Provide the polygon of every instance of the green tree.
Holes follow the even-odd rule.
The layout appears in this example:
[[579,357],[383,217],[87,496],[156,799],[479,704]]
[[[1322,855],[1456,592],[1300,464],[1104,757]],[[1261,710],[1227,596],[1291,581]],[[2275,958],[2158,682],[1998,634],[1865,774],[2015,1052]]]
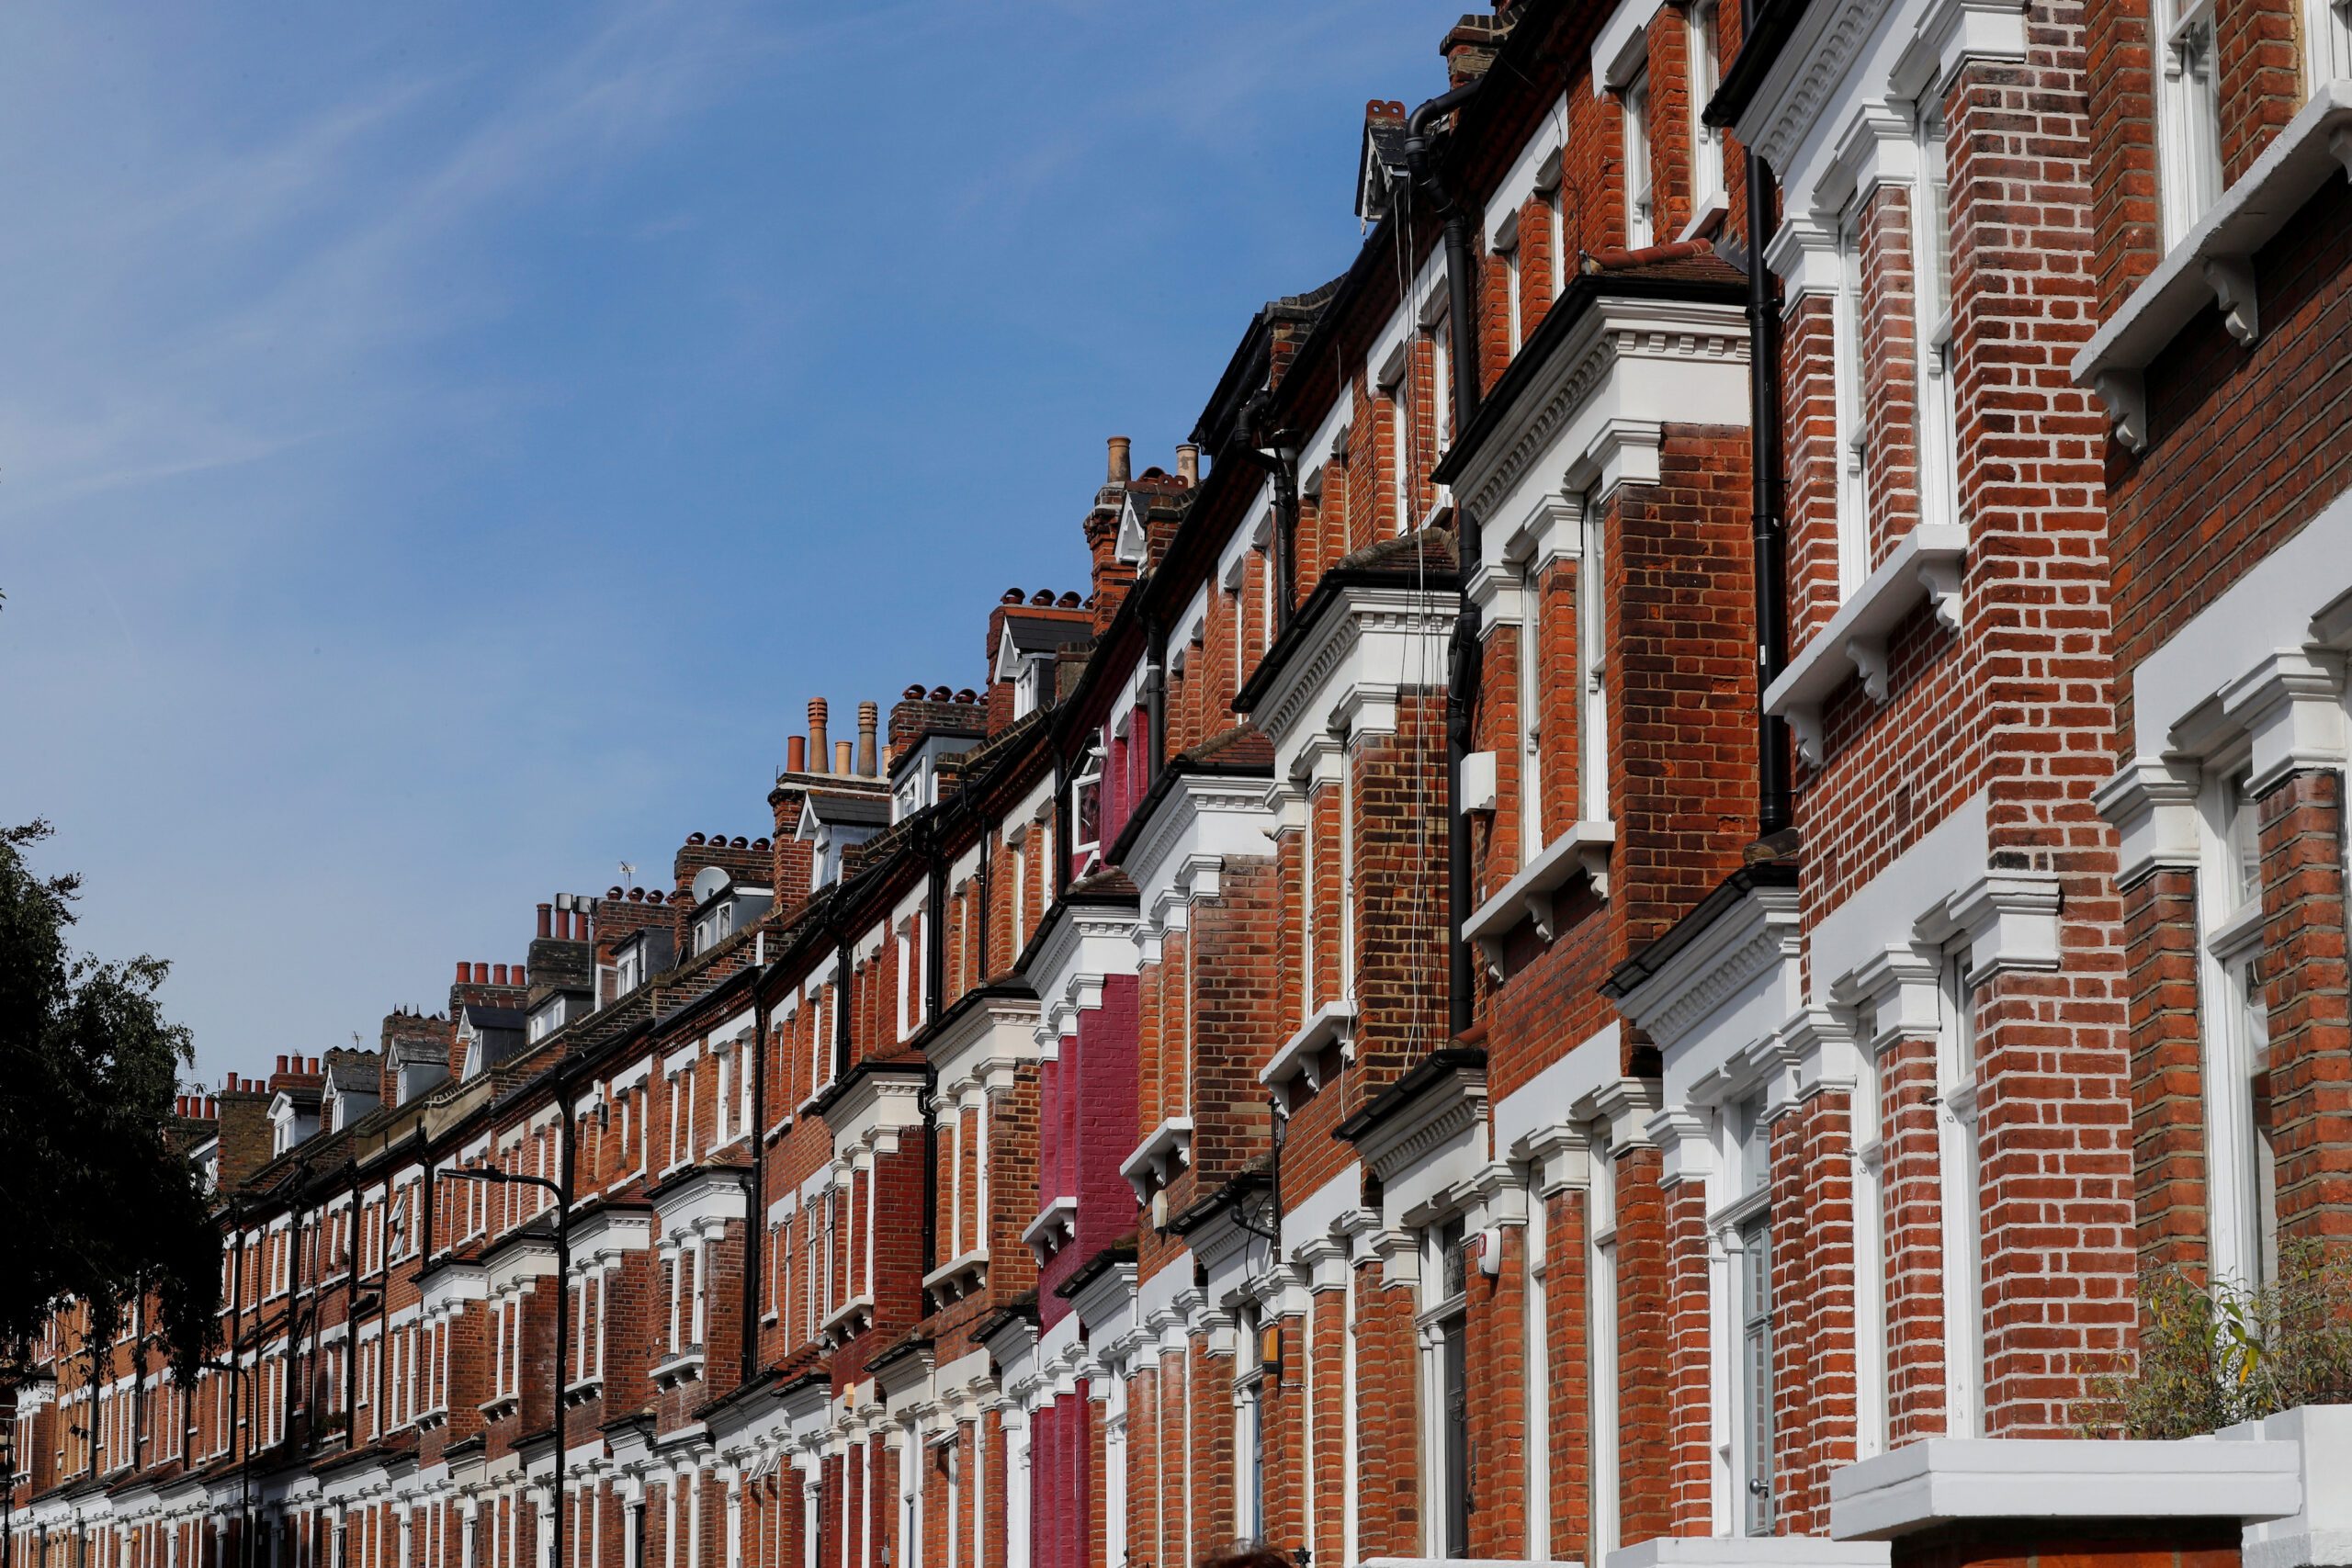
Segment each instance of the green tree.
[[87,1304],[94,1345],[109,1344],[144,1296],[156,1303],[147,1329],[169,1357],[175,1378],[187,1382],[213,1345],[220,1287],[220,1248],[208,1199],[195,1168],[167,1137],[181,1068],[193,1061],[188,1031],[164,1019],[156,995],[168,965],[150,957],[108,964],[70,953],[65,940],[80,880],[71,875],[40,878],[27,865],[26,852],[51,832],[39,822],[0,830],[0,1212],[8,1217],[0,1282],[0,1354],[11,1361],[56,1305],[70,1299]]

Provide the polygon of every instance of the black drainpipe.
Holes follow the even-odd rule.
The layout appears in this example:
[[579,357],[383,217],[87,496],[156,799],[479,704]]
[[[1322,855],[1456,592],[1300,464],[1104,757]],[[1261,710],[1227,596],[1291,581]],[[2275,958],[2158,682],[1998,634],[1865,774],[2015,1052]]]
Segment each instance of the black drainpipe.
[[1057,901],[1066,894],[1071,879],[1071,829],[1074,815],[1071,797],[1072,783],[1065,760],[1057,754],[1055,764],[1055,826],[1053,849],[1052,886]]
[[1761,713],[1760,697],[1786,665],[1785,532],[1781,516],[1781,491],[1777,316],[1771,277],[1762,256],[1775,193],[1772,173],[1763,156],[1752,147],[1747,151],[1748,285],[1747,313],[1750,336],[1752,524],[1758,647],[1758,834],[1763,839],[1786,830],[1792,825],[1792,790],[1785,720]]
[[851,951],[848,942],[836,933],[836,989],[834,1061],[834,1081],[838,1082],[846,1076],[851,1065],[851,1026],[853,1019]]
[[[1457,1036],[1473,1024],[1475,977],[1469,947],[1462,934],[1471,911],[1471,846],[1462,807],[1462,769],[1469,750],[1472,709],[1476,698],[1482,654],[1478,611],[1464,599],[1452,637],[1449,660],[1446,828],[1449,877],[1448,1027]],[[1421,104],[1408,116],[1404,151],[1415,184],[1427,190],[1443,219],[1442,236],[1447,273],[1454,428],[1457,437],[1475,421],[1480,400],[1479,367],[1473,304],[1468,210],[1448,193],[1432,155],[1430,125],[1474,96],[1487,80],[1482,74]],[[1465,508],[1456,507],[1458,577],[1465,586],[1480,557],[1478,524]]]

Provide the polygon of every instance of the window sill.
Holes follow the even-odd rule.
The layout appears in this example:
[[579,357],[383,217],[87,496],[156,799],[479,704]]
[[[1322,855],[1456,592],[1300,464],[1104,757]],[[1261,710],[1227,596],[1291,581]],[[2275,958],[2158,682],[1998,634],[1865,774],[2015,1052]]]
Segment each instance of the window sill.
[[825,1318],[819,1325],[819,1338],[828,1348],[839,1348],[870,1327],[874,1320],[875,1309],[872,1298],[862,1295],[852,1299]]
[[605,1378],[600,1373],[574,1381],[564,1389],[564,1399],[567,1406],[576,1406],[602,1396]]
[[487,1423],[495,1423],[513,1416],[518,1408],[519,1402],[517,1396],[511,1394],[503,1394],[482,1403],[476,1407]]
[[1040,1266],[1074,1238],[1077,1202],[1074,1197],[1063,1196],[1052,1200],[1023,1230],[1023,1237]]
[[1181,1169],[1190,1167],[1193,1124],[1190,1117],[1177,1116],[1164,1119],[1120,1165],[1120,1172],[1135,1191],[1139,1204],[1148,1204],[1153,1191],[1169,1185]]
[[2256,160],[2087,341],[2070,367],[2075,382],[2094,388],[2108,409],[2118,439],[2133,453],[2144,450],[2148,435],[2143,370],[2211,301],[2219,306],[2232,337],[2249,348],[2260,334],[2252,255],[2273,238],[2338,170],[2352,178],[2352,81],[2326,82]]
[[1580,874],[1589,878],[1597,897],[1608,897],[1609,860],[1616,837],[1613,819],[1603,818],[1576,822],[1543,850],[1495,894],[1479,906],[1464,924],[1464,935],[1478,944],[1491,970],[1501,973],[1503,940],[1522,924],[1532,923],[1545,942],[1555,935],[1554,892]]
[[1934,1438],[1917,1441],[1831,1472],[1831,1534],[1840,1540],[1891,1540],[1951,1522],[1978,1518],[2026,1517],[2077,1520],[2186,1518],[2277,1519],[2295,1515],[2302,1506],[2301,1445],[2290,1441],[2228,1441],[2204,1438],[2174,1440]]
[[1949,631],[1959,631],[1962,614],[1962,571],[1967,550],[1967,529],[1955,524],[1917,525],[1796,656],[1764,694],[1763,711],[1789,722],[1802,759],[1817,768],[1825,758],[1822,709],[1850,677],[1859,675],[1873,701],[1885,702],[1891,688],[1885,638],[1920,603],[1932,603],[1937,620]]
[[985,1247],[964,1253],[946,1262],[923,1278],[922,1286],[936,1303],[935,1310],[977,1294],[985,1288],[988,1275],[989,1252]]
[[650,1380],[657,1388],[665,1390],[702,1378],[706,1363],[705,1351],[701,1346],[689,1346],[652,1368],[650,1374]]
[[1359,1008],[1355,1000],[1334,1000],[1317,1010],[1277,1052],[1259,1075],[1261,1085],[1278,1089],[1295,1078],[1304,1078],[1309,1093],[1321,1088],[1320,1058],[1327,1048],[1336,1044],[1344,1059],[1351,1056]]

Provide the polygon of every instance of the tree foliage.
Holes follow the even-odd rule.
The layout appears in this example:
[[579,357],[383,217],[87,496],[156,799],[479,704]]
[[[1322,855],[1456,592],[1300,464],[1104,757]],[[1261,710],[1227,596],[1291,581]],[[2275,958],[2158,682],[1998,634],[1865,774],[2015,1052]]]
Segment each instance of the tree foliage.
[[180,1070],[193,1059],[189,1032],[164,1019],[156,994],[168,965],[149,956],[109,964],[71,953],[65,940],[80,880],[71,875],[40,878],[26,864],[26,850],[49,836],[47,823],[0,829],[0,1213],[7,1216],[6,1268],[0,1269],[0,1348],[14,1359],[59,1303],[80,1302],[88,1311],[91,1343],[108,1345],[144,1298],[154,1303],[145,1329],[168,1353],[175,1378],[187,1382],[212,1346],[220,1291],[220,1246],[198,1175],[168,1137]]

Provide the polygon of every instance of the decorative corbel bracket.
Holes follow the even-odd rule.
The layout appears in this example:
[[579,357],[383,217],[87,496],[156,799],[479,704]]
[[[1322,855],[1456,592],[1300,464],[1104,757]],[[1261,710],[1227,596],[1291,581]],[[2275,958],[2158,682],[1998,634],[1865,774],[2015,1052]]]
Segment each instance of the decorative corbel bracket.
[[2147,437],[2147,415],[2144,382],[2141,372],[2135,369],[2112,368],[2101,370],[2096,378],[2095,389],[2106,407],[2118,440],[2135,454],[2145,450]]
[[2215,255],[2203,260],[2202,272],[2214,292],[2228,332],[2241,346],[2251,346],[2259,333],[2257,292],[2250,257],[2243,255]]

